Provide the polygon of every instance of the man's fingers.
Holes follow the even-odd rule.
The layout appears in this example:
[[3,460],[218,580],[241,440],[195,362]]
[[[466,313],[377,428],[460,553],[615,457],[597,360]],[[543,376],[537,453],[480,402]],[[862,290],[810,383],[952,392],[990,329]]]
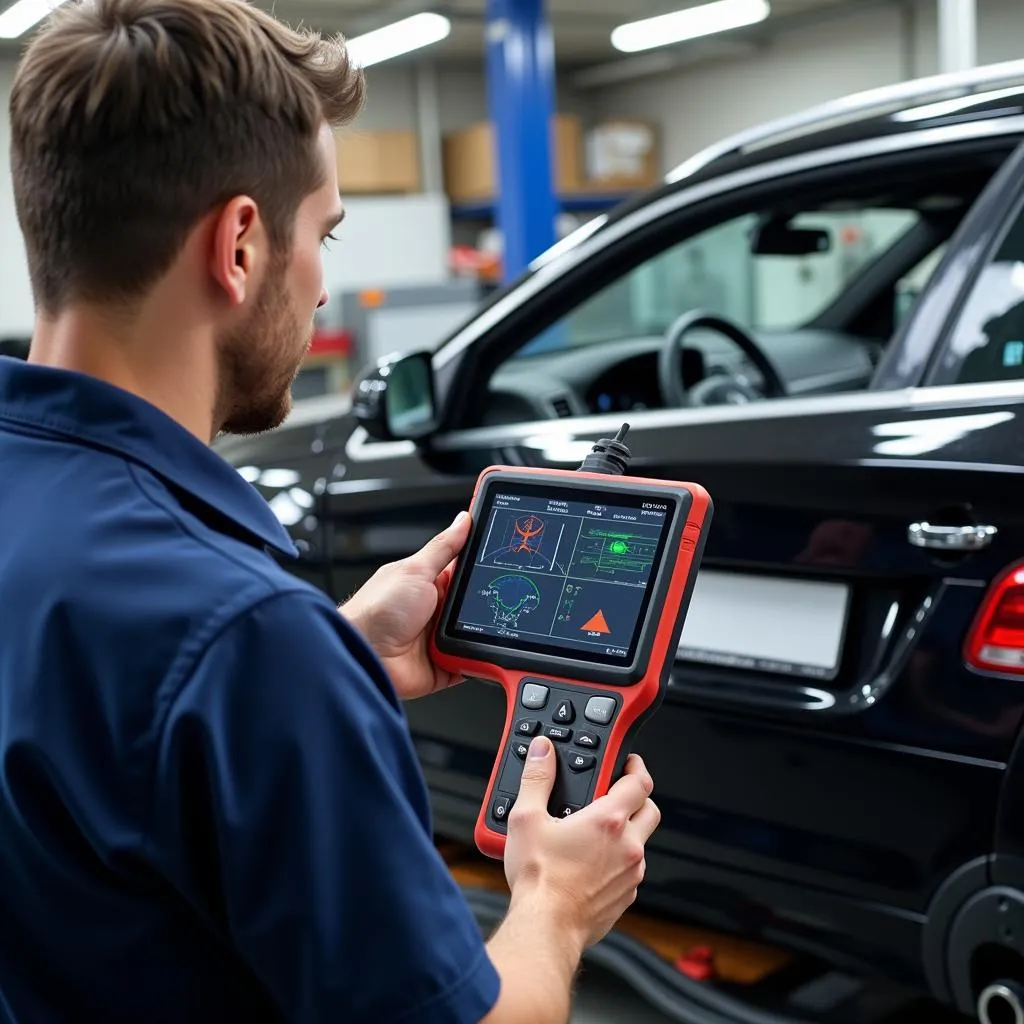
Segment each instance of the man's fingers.
[[642,758],[636,754],[630,754],[626,762],[624,769],[624,776],[636,778],[644,788],[648,796],[653,792],[654,785],[653,780]]
[[433,577],[438,577],[458,555],[467,541],[470,530],[470,518],[468,513],[464,511],[459,513],[452,525],[434,537],[423,547],[406,561],[414,564]]
[[652,800],[648,799],[641,808],[630,820],[629,828],[645,844],[661,822],[661,811]]
[[650,778],[645,762],[639,754],[631,753],[628,757],[625,763],[624,770],[624,774],[631,774],[646,775]]
[[446,596],[454,574],[454,559],[436,578],[435,583],[438,594],[438,608],[442,604]]
[[610,787],[604,800],[628,817],[632,817],[644,806],[650,791],[639,776],[631,774],[622,777]]

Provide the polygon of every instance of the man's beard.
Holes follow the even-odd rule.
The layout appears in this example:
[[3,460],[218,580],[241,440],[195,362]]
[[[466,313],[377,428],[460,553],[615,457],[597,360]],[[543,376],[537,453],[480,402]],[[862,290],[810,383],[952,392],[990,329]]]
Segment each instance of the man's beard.
[[268,431],[280,425],[291,411],[292,399],[291,389],[312,341],[313,325],[304,328],[284,285],[285,267],[283,260],[275,262],[263,283],[252,313],[243,325],[222,338],[219,348],[220,398],[217,409],[221,433],[247,435]]

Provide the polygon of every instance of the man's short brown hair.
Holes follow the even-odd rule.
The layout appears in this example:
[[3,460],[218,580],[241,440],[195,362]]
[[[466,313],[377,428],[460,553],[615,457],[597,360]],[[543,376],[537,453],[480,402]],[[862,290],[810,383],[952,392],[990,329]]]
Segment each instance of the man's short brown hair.
[[243,0],[75,0],[53,14],[28,47],[17,72],[10,99],[13,187],[37,307],[52,315],[72,301],[129,303],[143,295],[169,268],[200,218],[236,195],[247,194],[258,203],[274,249],[287,249],[296,211],[303,198],[323,183],[316,141],[325,121],[336,129],[356,117],[363,100],[364,78],[348,57],[343,41],[292,30]]

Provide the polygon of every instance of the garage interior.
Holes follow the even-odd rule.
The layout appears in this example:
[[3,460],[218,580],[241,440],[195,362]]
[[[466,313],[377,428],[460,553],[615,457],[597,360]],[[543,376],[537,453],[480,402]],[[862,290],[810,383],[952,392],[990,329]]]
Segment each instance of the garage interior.
[[[355,37],[427,11],[443,14],[449,24],[423,22],[422,32],[445,38],[368,68],[369,100],[361,122],[338,139],[341,185],[349,215],[341,242],[325,256],[333,288],[316,354],[296,387],[301,397],[349,387],[355,369],[397,349],[432,346],[461,324],[471,311],[558,241],[659,182],[680,165],[722,139],[828,101],[916,78],[1017,59],[1024,8],[1014,0],[777,0],[761,10],[738,11],[739,24],[672,43],[648,40],[625,53],[622,26],[681,10],[700,16],[703,4],[657,0],[458,0],[440,7],[341,0],[327,10],[306,3],[302,16]],[[801,980],[798,966],[776,960],[778,951],[634,915],[624,930],[690,978],[738,988],[774,974],[790,993],[787,1010],[805,1019],[870,1024],[942,1024],[963,1019],[945,1007],[836,972]],[[692,279],[693,304],[724,312],[772,302],[788,312],[842,278],[873,230],[884,235],[887,226],[852,212],[845,223],[834,222],[838,243],[808,279],[778,277],[767,292],[734,299],[736,269],[724,253],[706,252]],[[580,983],[574,1020],[580,1024],[749,1019],[688,1014],[612,959],[589,964]],[[454,871],[464,884],[502,889],[501,880],[466,849],[454,849]]]
[[[286,22],[344,34],[367,76],[367,104],[358,121],[335,137],[345,221],[322,255],[329,301],[319,310],[310,352],[293,386],[297,414],[349,395],[367,366],[398,353],[433,349],[553,252],[653,190],[721,141],[834,101],[839,120],[845,98],[939,74],[952,74],[1024,58],[1023,0],[423,0],[255,0]],[[797,953],[686,920],[636,912],[582,969],[573,1024],[788,1024],[955,1024],[977,1019],[889,981],[818,963],[812,949]],[[677,286],[694,307],[770,323],[842,292],[871,254],[903,228],[887,211],[847,209],[838,202],[827,218],[831,239],[827,254],[788,262],[767,277],[750,274],[712,241],[683,267]],[[35,312],[7,171],[0,184],[0,355],[27,352]],[[505,890],[500,868],[480,858],[469,844],[446,840],[438,844],[486,929],[499,921]],[[38,18],[22,0],[0,14],[0,90],[9,91],[19,47]],[[948,193],[971,204],[990,182],[986,173],[945,168],[937,176]],[[724,1000],[689,1005],[670,994],[673,971],[682,986],[720,987]],[[1014,999],[993,1004],[989,1024],[1024,1024]],[[611,382],[594,404],[627,415],[645,404],[620,405]],[[896,181],[885,201],[912,206],[919,195]],[[903,298],[907,308],[919,298],[920,281],[908,275]],[[2,104],[3,165],[9,164],[7,109]],[[594,308],[594,320],[618,315],[612,306]],[[858,181],[859,195],[877,190]]]

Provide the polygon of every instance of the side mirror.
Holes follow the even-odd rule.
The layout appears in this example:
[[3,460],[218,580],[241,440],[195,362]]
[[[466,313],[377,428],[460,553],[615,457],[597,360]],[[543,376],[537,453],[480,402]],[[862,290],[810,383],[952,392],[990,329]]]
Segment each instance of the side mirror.
[[430,352],[416,352],[386,357],[356,381],[353,398],[353,411],[357,419],[371,437],[384,441],[421,439],[437,429],[438,419],[432,360]]

